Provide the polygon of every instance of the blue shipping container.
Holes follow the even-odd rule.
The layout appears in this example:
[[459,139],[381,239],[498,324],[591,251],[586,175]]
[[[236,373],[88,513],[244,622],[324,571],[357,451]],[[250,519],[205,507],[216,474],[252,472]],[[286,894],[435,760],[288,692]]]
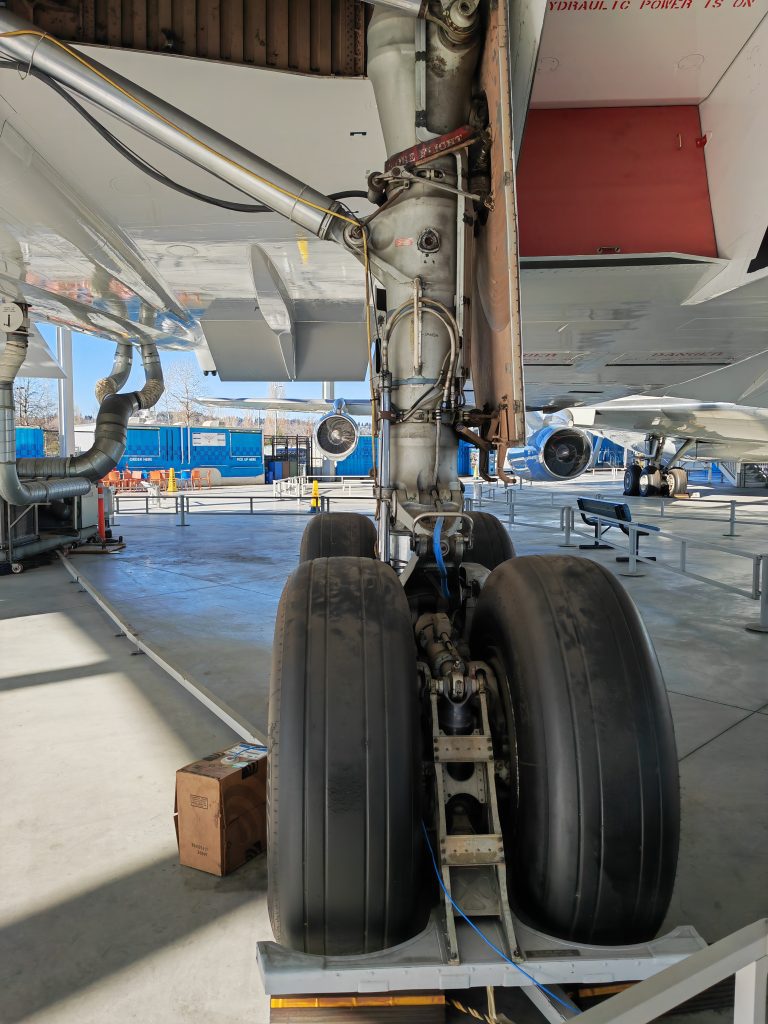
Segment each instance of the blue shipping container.
[[336,472],[338,476],[369,476],[372,466],[372,440],[371,435],[359,437],[357,448],[347,458],[337,463]]
[[[359,438],[357,448],[349,457],[337,463],[336,471],[339,476],[365,476],[369,475],[372,465],[371,451],[372,447],[372,436],[363,436]],[[470,453],[474,450],[474,446],[462,440],[459,445],[458,460],[458,476],[470,476],[472,472],[470,462]]]
[[16,427],[16,454],[18,458],[36,458],[44,456],[44,432],[42,428],[34,427]]
[[215,468],[225,477],[251,477],[264,475],[263,436],[262,431],[171,426],[128,427],[126,452],[118,465],[118,469],[168,469],[172,467],[178,472],[200,467]]

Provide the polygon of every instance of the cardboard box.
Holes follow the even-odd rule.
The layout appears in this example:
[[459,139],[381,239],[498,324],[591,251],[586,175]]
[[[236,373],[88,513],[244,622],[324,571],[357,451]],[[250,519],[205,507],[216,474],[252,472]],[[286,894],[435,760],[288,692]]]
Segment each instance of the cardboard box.
[[175,821],[181,864],[217,875],[227,875],[252,857],[266,851],[266,788],[267,752],[265,746],[241,743],[188,765],[176,772]]

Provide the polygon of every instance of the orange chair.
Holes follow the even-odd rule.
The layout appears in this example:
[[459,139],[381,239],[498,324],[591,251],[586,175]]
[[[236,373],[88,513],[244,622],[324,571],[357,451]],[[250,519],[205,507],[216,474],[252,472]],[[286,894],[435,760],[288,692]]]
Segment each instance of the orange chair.
[[121,490],[122,478],[121,472],[117,470],[113,470],[106,476],[106,485],[114,488],[117,490]]
[[143,473],[139,470],[135,470],[131,472],[132,489],[139,491],[143,489]]
[[203,476],[201,470],[197,468],[192,468],[190,476],[190,487],[193,489],[201,489]]
[[165,489],[165,481],[162,470],[150,470],[149,477],[150,483],[156,485],[161,490]]

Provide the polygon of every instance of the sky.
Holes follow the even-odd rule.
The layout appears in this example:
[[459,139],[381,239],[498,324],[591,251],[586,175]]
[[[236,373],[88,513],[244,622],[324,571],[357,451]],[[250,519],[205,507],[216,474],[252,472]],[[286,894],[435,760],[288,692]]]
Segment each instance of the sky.
[[[75,403],[83,415],[95,415],[98,406],[93,392],[96,381],[106,376],[111,369],[115,348],[114,342],[73,331],[73,370]],[[203,394],[213,397],[267,397],[269,393],[269,382],[221,382],[218,377],[203,377]],[[302,382],[284,384],[286,398],[316,398],[322,395],[322,382]],[[197,368],[198,364],[194,353],[160,349],[162,367],[168,368],[178,361]],[[357,398],[367,396],[368,388],[364,381],[338,382],[335,393],[340,397]],[[135,390],[141,387],[144,381],[140,358],[136,351],[131,376],[125,390]],[[55,326],[38,322],[37,327],[51,349],[55,354]]]

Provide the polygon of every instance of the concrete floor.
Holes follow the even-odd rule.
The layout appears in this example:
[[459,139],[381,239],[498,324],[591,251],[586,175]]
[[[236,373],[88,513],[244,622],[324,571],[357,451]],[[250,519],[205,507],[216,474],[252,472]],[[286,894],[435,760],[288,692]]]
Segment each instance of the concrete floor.
[[[254,965],[255,941],[269,937],[264,861],[253,861],[228,878],[218,879],[177,866],[172,816],[174,771],[187,762],[236,741],[237,736],[144,656],[133,656],[130,644],[58,564],[0,580],[0,737],[8,779],[0,809],[2,892],[0,900],[0,1021],[170,1023],[267,1020],[266,1003]],[[743,623],[756,616],[756,604],[656,567],[626,582],[653,636],[666,677],[678,737],[683,804],[683,835],[677,886],[667,924],[691,923],[710,941],[768,913],[768,637],[744,632]],[[75,565],[124,615],[132,628],[180,670],[200,681],[260,730],[264,729],[273,619],[283,582],[294,565],[306,515],[284,514],[228,517],[194,515],[185,529],[169,514],[118,518],[129,547],[117,556],[80,556]],[[589,491],[619,492],[619,484],[600,480],[555,488],[527,488],[516,497],[515,525],[510,528],[519,554],[559,550],[558,507]],[[679,502],[667,507],[662,525],[672,534],[722,539],[723,523],[704,520],[714,508]],[[742,586],[752,573],[748,561],[716,552],[697,556],[696,571]],[[752,511],[734,544],[746,551],[768,551],[768,509]],[[635,519],[657,523],[658,503],[636,502]],[[665,558],[677,558],[672,540],[652,545]],[[612,551],[589,554],[615,569]],[[507,517],[502,493],[488,507]],[[536,1019],[521,1009],[515,1021]]]

